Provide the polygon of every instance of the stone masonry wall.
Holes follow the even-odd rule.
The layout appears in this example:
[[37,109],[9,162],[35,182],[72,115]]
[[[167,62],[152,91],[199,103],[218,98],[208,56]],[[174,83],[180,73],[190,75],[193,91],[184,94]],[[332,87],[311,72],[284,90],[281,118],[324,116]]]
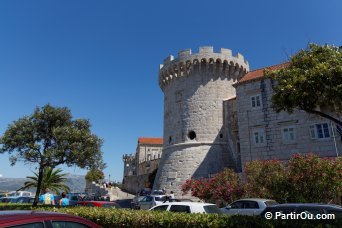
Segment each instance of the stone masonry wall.
[[[238,122],[239,132],[239,137],[241,148],[241,154],[242,166],[247,162],[257,159],[275,159],[286,160],[290,158],[293,153],[302,153],[313,152],[325,157],[332,157],[336,156],[336,151],[335,144],[332,132],[334,130],[337,149],[341,154],[342,148],[341,141],[330,121],[316,115],[309,114],[303,111],[297,110],[292,114],[284,112],[277,113],[271,109],[272,84],[275,83],[268,79],[263,79],[238,85],[236,89]],[[310,125],[318,123],[328,123],[330,136],[331,137],[322,139],[312,139],[310,133]],[[282,133],[283,128],[293,127],[295,130],[295,140],[291,142],[286,142]],[[264,131],[265,135],[264,143],[260,145],[256,144],[254,138],[254,132],[259,130]],[[251,105],[251,96],[261,95],[261,106],[253,108]]]
[[222,48],[220,53],[214,53],[212,47],[201,47],[199,54],[191,54],[191,50],[179,52],[178,59],[169,58],[164,61],[164,66],[161,67],[159,75],[159,82],[164,94],[164,140],[163,151],[160,164],[156,178],[154,189],[164,188],[168,191],[174,191],[176,196],[180,197],[180,187],[186,179],[193,178],[209,177],[211,175],[220,171],[225,167],[235,168],[235,163],[232,152],[227,143],[227,135],[224,131],[223,120],[223,101],[229,97],[235,96],[235,88],[231,85],[242,77],[248,68],[248,64],[240,54],[233,58],[230,50]]

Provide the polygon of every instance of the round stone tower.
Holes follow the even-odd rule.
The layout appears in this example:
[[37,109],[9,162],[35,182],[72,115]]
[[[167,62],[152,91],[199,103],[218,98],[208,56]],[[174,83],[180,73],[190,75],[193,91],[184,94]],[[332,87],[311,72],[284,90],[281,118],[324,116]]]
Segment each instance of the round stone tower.
[[176,60],[172,55],[165,59],[159,70],[159,84],[164,94],[164,138],[163,151],[160,163],[154,184],[154,189],[164,189],[168,191],[173,191],[177,197],[181,197],[181,185],[188,179],[206,178],[218,172],[222,171],[224,167],[233,167],[234,165],[228,143],[227,135],[223,127],[224,116],[223,109],[223,101],[228,98],[235,96],[235,88],[231,85],[237,82],[249,69],[248,63],[240,53],[232,57],[232,51],[228,49],[221,49],[220,53],[214,53],[213,47],[200,47],[199,52],[192,54],[190,50],[180,51]]

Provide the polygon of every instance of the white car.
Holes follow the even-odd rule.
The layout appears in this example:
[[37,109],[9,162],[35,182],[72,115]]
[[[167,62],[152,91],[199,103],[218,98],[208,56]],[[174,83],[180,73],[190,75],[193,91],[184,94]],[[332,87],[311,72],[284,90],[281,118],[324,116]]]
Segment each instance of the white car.
[[154,206],[162,204],[163,202],[167,200],[167,199],[166,195],[149,195],[147,196],[146,196],[138,202],[138,206],[136,206],[140,209],[147,210]]
[[150,209],[152,211],[170,211],[174,212],[193,213],[208,213],[208,214],[212,213],[216,213],[220,214],[223,212],[214,204],[207,203],[193,202],[165,202],[167,203],[163,203],[160,205],[155,206]]
[[264,209],[268,206],[279,204],[275,201],[270,199],[250,198],[246,198],[248,199],[241,199],[234,202],[221,209],[223,213],[231,215],[249,215],[251,216],[256,215],[260,215]]

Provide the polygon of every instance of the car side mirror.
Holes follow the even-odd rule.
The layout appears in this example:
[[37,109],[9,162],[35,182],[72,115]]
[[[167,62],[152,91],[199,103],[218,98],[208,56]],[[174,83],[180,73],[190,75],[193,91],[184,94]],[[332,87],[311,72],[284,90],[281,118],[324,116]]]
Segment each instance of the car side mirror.
[[232,206],[228,205],[224,208],[228,210],[232,208],[230,207]]

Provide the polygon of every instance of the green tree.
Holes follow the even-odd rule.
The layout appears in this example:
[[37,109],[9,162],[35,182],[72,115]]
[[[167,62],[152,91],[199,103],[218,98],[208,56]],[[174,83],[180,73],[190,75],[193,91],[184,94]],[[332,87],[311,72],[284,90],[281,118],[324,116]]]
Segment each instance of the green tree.
[[287,163],[275,160],[252,161],[245,166],[246,178],[245,188],[247,197],[271,198],[281,203],[287,202],[320,203],[327,203],[337,198],[342,193],[342,161],[341,157],[333,158],[321,158],[317,155],[313,154],[294,154]]
[[101,149],[102,140],[95,135],[91,133],[89,120],[83,119],[72,120],[72,116],[70,111],[67,107],[58,108],[48,104],[40,108],[38,106],[32,115],[23,117],[9,125],[8,128],[0,139],[1,148],[0,153],[9,152],[11,165],[15,165],[17,161],[21,161],[25,164],[33,164],[37,165],[38,171],[38,176],[36,196],[33,206],[37,205],[42,185],[44,170],[47,166],[53,168],[59,165],[64,164],[68,166],[76,165],[82,168],[90,168],[104,166]]
[[[44,169],[42,182],[41,185],[41,189],[45,189],[47,188],[56,193],[59,194],[59,190],[61,190],[65,192],[69,192],[70,188],[66,185],[65,184],[66,179],[67,181],[66,175],[68,174],[63,174],[61,168],[55,169],[49,167],[45,167]],[[37,188],[38,184],[39,175],[38,173],[34,173],[35,176],[29,176],[25,177],[30,180],[25,182],[23,187],[19,189],[18,190],[18,191],[27,189],[32,188]]]
[[245,190],[245,196],[252,198],[266,198],[275,199],[279,202],[286,202],[289,196],[288,187],[287,175],[286,170],[284,165],[281,161],[277,160],[255,160],[246,164],[244,169],[246,177]]
[[97,168],[93,168],[91,169],[87,172],[87,173],[85,177],[86,180],[90,182],[94,181],[97,182],[102,179],[104,179],[104,175],[103,171]]
[[342,123],[337,117],[342,115],[342,52],[338,47],[326,45],[322,46],[314,44],[310,44],[306,50],[302,50],[292,57],[288,66],[279,70],[266,72],[267,75],[275,79],[278,83],[274,88],[274,93],[272,99],[272,103],[274,110],[278,112],[285,111],[292,113],[294,109],[299,109],[310,113],[319,115],[341,125]]

